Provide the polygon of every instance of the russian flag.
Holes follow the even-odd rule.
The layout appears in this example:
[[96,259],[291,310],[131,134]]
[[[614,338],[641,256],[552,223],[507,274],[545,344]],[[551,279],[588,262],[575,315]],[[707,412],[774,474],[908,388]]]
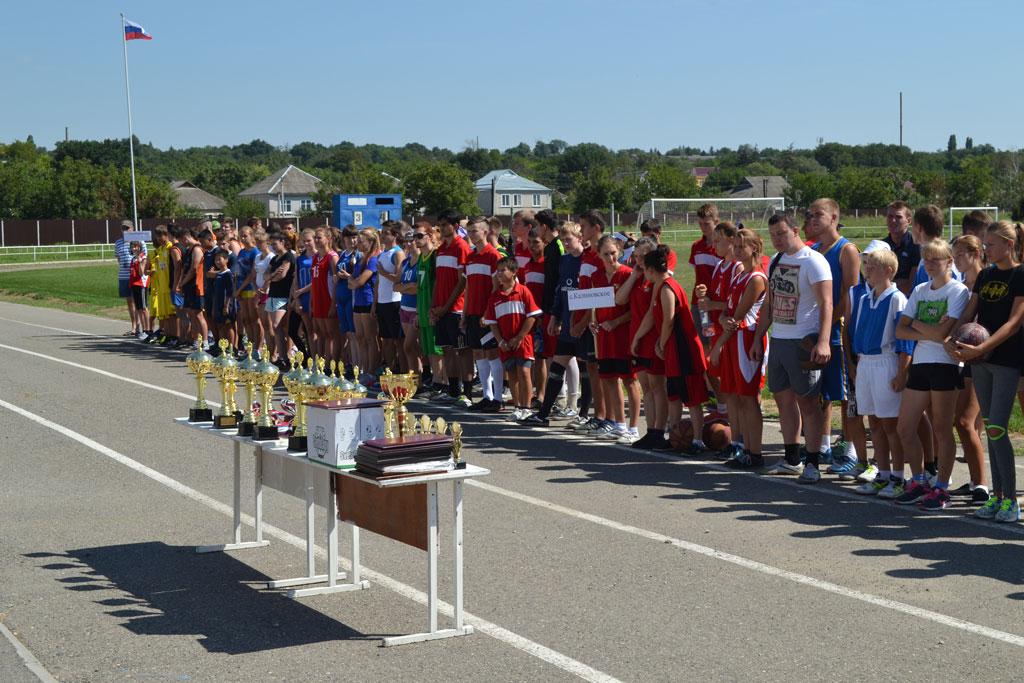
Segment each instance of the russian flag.
[[142,26],[136,23],[126,20],[124,28],[125,32],[125,40],[133,40],[138,39],[147,40],[151,40],[152,36],[146,32]]

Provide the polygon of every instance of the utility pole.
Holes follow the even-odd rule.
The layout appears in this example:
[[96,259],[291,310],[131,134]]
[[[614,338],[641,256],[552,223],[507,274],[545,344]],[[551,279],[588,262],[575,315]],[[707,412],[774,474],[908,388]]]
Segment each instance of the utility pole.
[[903,144],[903,94],[900,90],[899,97],[899,144],[902,148]]

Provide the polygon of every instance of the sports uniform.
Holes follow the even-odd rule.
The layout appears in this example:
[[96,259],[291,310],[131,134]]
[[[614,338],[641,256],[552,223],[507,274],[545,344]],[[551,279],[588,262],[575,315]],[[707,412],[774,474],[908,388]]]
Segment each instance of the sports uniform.
[[312,317],[316,319],[325,319],[331,317],[332,307],[333,302],[329,293],[328,280],[328,275],[331,264],[331,257],[335,252],[329,251],[322,255],[318,253],[313,255],[311,266],[311,289],[310,306]]
[[[508,340],[519,333],[525,321],[532,317],[539,320],[541,312],[529,290],[517,281],[508,293],[498,289],[489,296],[482,322],[488,325],[496,324],[504,340]],[[500,359],[509,371],[515,367],[529,367],[534,359],[534,349],[532,335],[526,334],[517,348],[507,350],[500,349]]]
[[[710,300],[719,303],[726,303],[737,277],[742,274],[742,270],[738,268],[739,262],[719,260],[712,270],[710,281],[707,287],[707,295]],[[722,310],[708,310],[711,334],[700,338],[705,341],[705,347],[709,353],[723,332],[719,321],[722,315]],[[719,366],[711,363],[708,355],[707,360],[707,373],[714,377],[721,377],[721,370]],[[706,335],[707,331],[701,331]]]
[[[602,323],[615,320],[630,312],[629,303],[595,310],[596,320],[598,324],[597,342],[598,374],[603,379],[616,379],[633,380],[635,375],[630,362],[630,326],[628,321],[609,331],[601,327]],[[632,269],[624,265],[620,265],[610,278],[603,267],[591,275],[591,282],[594,288],[611,287],[616,293],[630,275]]]
[[662,288],[667,287],[672,293],[674,310],[673,331],[664,345],[663,372],[649,371],[653,374],[662,374],[666,377],[669,400],[674,401],[678,400],[688,407],[701,405],[708,397],[703,375],[706,370],[706,366],[702,348],[692,319],[684,314],[689,309],[686,296],[680,284],[673,278],[668,278],[658,290],[658,295],[653,299],[651,311],[654,324],[647,336],[653,336],[655,343],[660,335],[665,313],[661,299]]
[[487,244],[481,249],[475,250],[466,258],[466,281],[464,308],[467,341],[471,349],[485,349],[496,348],[497,343],[487,324],[482,321],[491,294],[494,290],[494,280],[495,266],[501,257],[497,250],[491,245]]
[[892,390],[891,383],[898,372],[898,353],[913,354],[912,342],[895,339],[895,330],[898,320],[906,307],[907,300],[895,285],[891,284],[889,288],[876,298],[872,290],[860,295],[851,332],[851,347],[857,358],[855,388],[858,415],[871,415],[881,418],[898,418],[901,399],[900,394]]
[[[752,272],[742,272],[736,278],[726,300],[725,316],[733,317],[748,286],[756,279],[765,282],[765,289],[760,296],[753,304],[742,319],[737,321],[739,326],[727,341],[720,356],[721,388],[723,392],[741,396],[758,397],[764,384],[764,359],[767,354],[763,354],[761,362],[750,361],[749,352],[754,342],[757,323],[760,312],[767,290],[767,277],[760,269]],[[763,352],[767,347],[767,341],[763,337],[760,343]]]
[[[449,297],[458,285],[460,278],[463,274],[471,251],[469,246],[463,238],[455,235],[448,244],[442,243],[435,253],[435,276],[432,303],[432,307],[441,307],[445,305]],[[465,339],[459,327],[464,308],[465,290],[456,297],[449,310],[443,312],[435,325],[436,342],[439,347],[466,348]]]

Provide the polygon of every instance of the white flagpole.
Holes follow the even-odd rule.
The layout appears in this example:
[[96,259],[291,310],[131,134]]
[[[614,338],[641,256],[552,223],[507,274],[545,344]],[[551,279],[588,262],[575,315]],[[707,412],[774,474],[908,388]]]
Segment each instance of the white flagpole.
[[121,14],[122,25],[121,34],[121,38],[123,46],[128,121],[129,133],[129,143],[131,175],[133,222],[135,229],[140,229],[138,218],[136,185],[133,142],[133,130],[130,91],[128,72],[127,43],[125,32],[126,25],[124,15]]

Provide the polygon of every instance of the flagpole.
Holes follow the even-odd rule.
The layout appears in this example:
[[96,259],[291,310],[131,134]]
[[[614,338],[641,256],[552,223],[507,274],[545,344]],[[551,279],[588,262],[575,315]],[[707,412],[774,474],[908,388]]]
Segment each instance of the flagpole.
[[123,48],[127,107],[129,134],[129,142],[132,197],[133,223],[136,229],[141,229],[138,220],[136,183],[133,144],[133,129],[131,105],[130,88],[128,73],[127,42],[125,31],[126,28],[124,15],[121,14],[122,27],[121,32],[121,36]]

